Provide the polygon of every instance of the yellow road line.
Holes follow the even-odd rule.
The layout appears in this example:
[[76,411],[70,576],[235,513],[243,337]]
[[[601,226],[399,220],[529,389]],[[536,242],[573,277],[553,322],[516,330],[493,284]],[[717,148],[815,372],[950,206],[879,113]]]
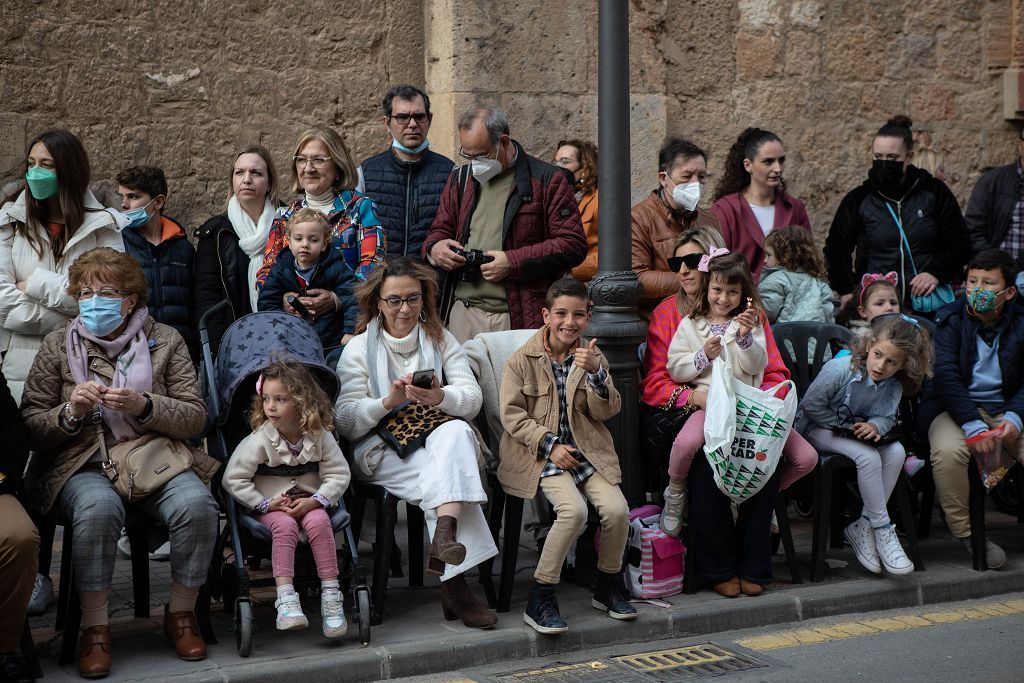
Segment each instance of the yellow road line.
[[870,618],[853,622],[847,622],[814,628],[806,628],[775,632],[734,641],[739,645],[754,650],[765,651],[818,643],[867,635],[925,627],[968,620],[978,620],[1024,613],[1024,598],[1002,602],[994,602],[943,611],[926,612],[916,615],[900,615],[888,617]]

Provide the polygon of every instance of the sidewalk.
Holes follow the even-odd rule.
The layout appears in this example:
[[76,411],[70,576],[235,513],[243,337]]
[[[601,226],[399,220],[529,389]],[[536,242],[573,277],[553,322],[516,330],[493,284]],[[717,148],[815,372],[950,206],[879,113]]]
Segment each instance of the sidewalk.
[[[724,599],[709,591],[669,598],[671,609],[639,604],[640,617],[634,622],[617,622],[590,607],[589,591],[567,582],[559,590],[559,602],[571,631],[560,637],[543,636],[524,626],[521,615],[537,555],[524,533],[511,612],[500,615],[496,629],[481,632],[442,619],[437,579],[426,576],[424,588],[409,588],[407,578],[391,579],[384,624],[373,628],[371,646],[360,647],[354,626],[339,643],[329,643],[319,635],[318,601],[310,600],[305,606],[311,629],[303,632],[275,632],[272,593],[257,594],[253,655],[245,660],[236,654],[230,615],[214,604],[212,618],[220,643],[210,647],[208,660],[191,663],[178,660],[160,632],[162,601],[168,599],[169,568],[166,562],[151,562],[151,620],[134,620],[129,562],[119,557],[111,599],[114,668],[109,681],[187,679],[191,681],[265,681],[277,676],[302,676],[303,682],[375,680],[432,673],[527,657],[627,643],[800,621],[825,616],[955,601],[1024,590],[1024,526],[990,507],[988,514],[989,538],[1003,546],[1010,558],[1004,570],[981,573],[973,571],[969,554],[951,537],[936,512],[931,537],[921,542],[926,571],[899,578],[875,577],[859,567],[849,548],[828,551],[831,568],[822,583],[791,584],[782,552],[775,559],[776,582],[759,598]],[[58,667],[55,660],[60,638],[53,630],[54,608],[31,622],[46,680],[79,680],[76,666]],[[811,524],[791,511],[794,534],[805,577],[808,571]],[[52,569],[55,585],[59,574],[59,534]],[[484,596],[474,577],[469,580],[478,598]],[[363,553],[367,565],[372,555]]]

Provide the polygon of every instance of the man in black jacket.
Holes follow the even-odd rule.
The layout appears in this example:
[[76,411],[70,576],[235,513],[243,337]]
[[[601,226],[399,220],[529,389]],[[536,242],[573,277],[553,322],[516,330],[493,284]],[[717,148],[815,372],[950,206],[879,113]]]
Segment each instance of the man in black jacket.
[[4,377],[0,374],[0,487],[0,616],[0,681],[32,680],[21,657],[16,655],[37,568],[39,536],[35,527],[16,496],[29,452],[29,433]]
[[424,92],[410,85],[397,85],[388,90],[382,101],[383,121],[392,139],[388,149],[363,161],[358,168],[362,191],[372,199],[377,206],[378,216],[387,236],[387,258],[405,256],[419,261],[423,242],[435,217],[441,194],[454,164],[449,158],[429,150],[427,136],[431,123],[430,100]]
[[991,248],[999,248],[1010,254],[1016,262],[1018,270],[1024,268],[1024,128],[1019,132],[1018,149],[1018,159],[1013,163],[993,169],[980,177],[973,190],[966,210],[965,217],[974,253]]
[[126,251],[142,266],[149,288],[148,307],[150,315],[158,322],[174,327],[184,338],[194,362],[198,360],[198,347],[195,329],[193,292],[195,271],[195,251],[181,225],[162,214],[168,195],[167,183],[163,171],[155,167],[132,167],[121,172],[117,177],[121,208],[132,222],[122,232]]

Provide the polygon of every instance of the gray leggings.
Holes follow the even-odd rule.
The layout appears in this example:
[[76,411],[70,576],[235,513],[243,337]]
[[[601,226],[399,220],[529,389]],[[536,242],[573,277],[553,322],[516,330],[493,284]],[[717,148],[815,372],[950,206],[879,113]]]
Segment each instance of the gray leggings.
[[[60,494],[59,503],[62,515],[71,520],[73,537],[73,563],[77,588],[81,591],[104,591],[110,588],[114,567],[116,547],[124,522],[125,512],[122,500],[109,480],[98,470],[84,469],[75,473],[66,483]],[[168,527],[170,540],[170,563],[173,580],[188,588],[197,588],[205,582],[218,532],[218,508],[208,489],[192,471],[186,471],[172,479],[158,492],[134,504]]]
[[863,503],[863,514],[869,521],[873,529],[888,525],[890,521],[887,511],[887,502],[894,488],[906,457],[905,448],[897,441],[881,446],[874,446],[866,442],[834,435],[830,430],[815,426],[806,430],[805,437],[819,452],[828,452],[839,453],[851,459],[856,465],[858,485]]

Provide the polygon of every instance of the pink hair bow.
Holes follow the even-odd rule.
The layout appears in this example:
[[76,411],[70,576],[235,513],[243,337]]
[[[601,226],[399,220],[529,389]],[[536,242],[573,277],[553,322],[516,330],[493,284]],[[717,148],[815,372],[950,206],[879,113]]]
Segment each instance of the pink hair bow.
[[710,247],[710,253],[701,257],[697,270],[705,273],[709,272],[709,266],[711,259],[720,256],[725,255],[730,253],[729,249],[725,248],[720,248]]
[[890,271],[884,275],[877,273],[867,273],[862,276],[861,283],[861,288],[859,304],[863,305],[863,295],[867,288],[872,284],[879,281],[887,282],[895,288],[898,284],[898,276],[896,272]]
[[262,396],[262,390],[264,381],[264,377],[261,371],[256,383],[256,393],[258,396]]

